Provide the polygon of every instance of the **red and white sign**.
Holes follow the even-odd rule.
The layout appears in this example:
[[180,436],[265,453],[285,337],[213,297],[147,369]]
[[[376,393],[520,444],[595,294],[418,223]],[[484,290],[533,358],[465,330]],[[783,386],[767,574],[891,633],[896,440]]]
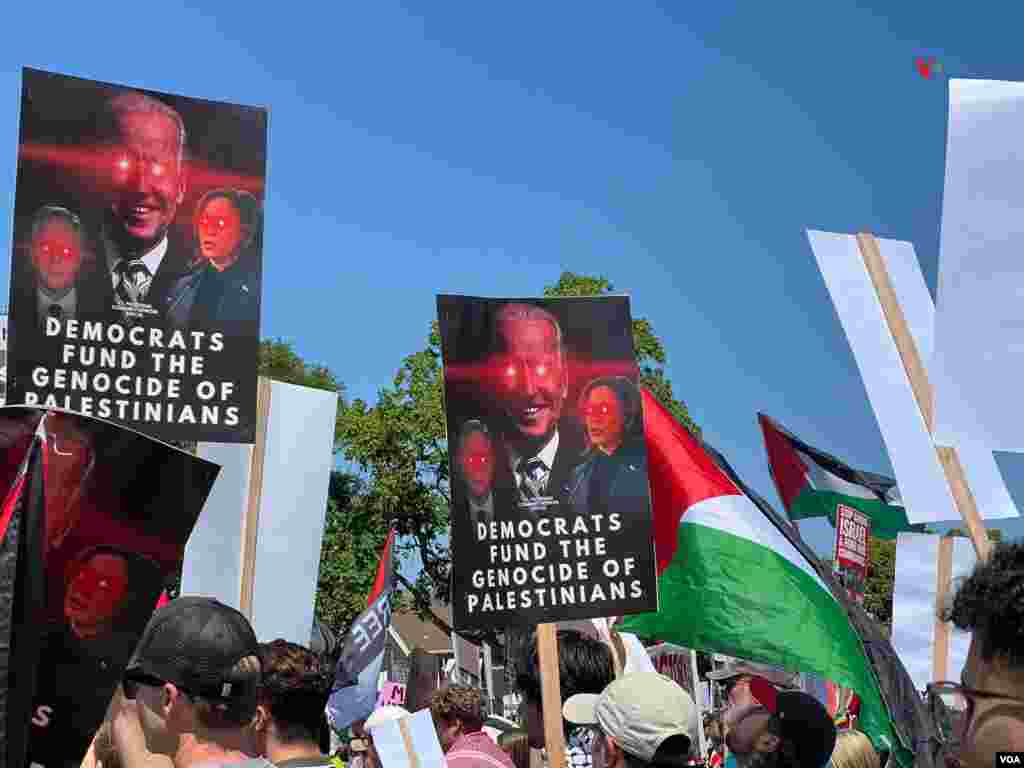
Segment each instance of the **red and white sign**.
[[861,573],[862,577],[866,577],[868,557],[868,534],[870,527],[870,519],[861,512],[849,506],[838,504],[836,515],[836,541],[835,550],[837,562],[840,568]]

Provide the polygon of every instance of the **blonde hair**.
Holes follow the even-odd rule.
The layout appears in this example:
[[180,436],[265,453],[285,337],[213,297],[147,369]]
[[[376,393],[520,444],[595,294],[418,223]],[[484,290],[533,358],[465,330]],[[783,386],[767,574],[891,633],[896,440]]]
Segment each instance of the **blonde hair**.
[[239,660],[229,673],[230,677],[240,681],[244,680],[242,693],[226,701],[206,699],[198,696],[193,702],[198,726],[197,736],[202,740],[218,741],[211,733],[242,728],[251,724],[256,714],[258,690],[261,678],[261,664],[258,656],[247,656]]
[[880,759],[871,742],[864,733],[852,729],[838,733],[831,760],[832,768],[880,768]]

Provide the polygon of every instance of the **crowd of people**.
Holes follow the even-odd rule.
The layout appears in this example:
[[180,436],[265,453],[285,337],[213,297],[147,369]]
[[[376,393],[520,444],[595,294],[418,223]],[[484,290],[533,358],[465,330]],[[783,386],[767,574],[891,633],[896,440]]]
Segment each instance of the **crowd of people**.
[[[248,620],[239,612],[210,598],[181,597],[157,609],[142,636],[82,768],[206,768],[213,765],[246,768],[384,768],[378,748],[381,724],[411,716],[402,706],[382,706],[346,730],[350,738],[329,755],[326,706],[334,678],[332,666],[311,649],[282,640],[260,644]],[[853,722],[840,730],[819,700],[795,688],[795,674],[739,659],[707,675],[725,692],[726,708],[702,722],[710,746],[707,755],[699,755],[698,709],[691,695],[673,680],[654,671],[620,668],[612,645],[576,630],[558,631],[561,716],[568,768],[672,768],[702,763],[730,768],[886,768],[892,755],[878,750]],[[995,766],[997,753],[1024,749],[1024,542],[999,544],[960,586],[947,617],[972,636],[969,654],[960,682],[938,681],[926,693],[934,722],[934,736],[913,748],[930,759],[923,764],[976,768]],[[536,643],[530,643],[517,663],[516,686],[521,696],[523,729],[495,735],[485,727],[487,714],[482,691],[450,683],[433,692],[428,706],[447,768],[537,768],[546,758],[542,684]]]

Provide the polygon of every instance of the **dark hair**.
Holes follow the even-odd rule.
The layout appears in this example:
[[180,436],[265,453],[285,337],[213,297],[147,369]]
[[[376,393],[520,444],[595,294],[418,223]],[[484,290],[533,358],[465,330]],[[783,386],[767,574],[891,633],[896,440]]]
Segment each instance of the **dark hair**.
[[120,559],[125,563],[126,577],[126,591],[109,623],[111,627],[128,630],[135,624],[141,629],[151,614],[159,595],[163,579],[162,571],[154,561],[143,555],[105,545],[99,545],[82,550],[64,566],[65,590],[70,581],[80,568],[93,558],[100,555],[111,555]]
[[461,685],[448,685],[434,691],[431,696],[429,706],[434,720],[449,722],[453,720],[462,720],[467,732],[481,730],[484,720],[482,692],[478,689]]
[[625,439],[636,426],[641,412],[641,397],[635,385],[627,378],[620,376],[608,376],[591,380],[583,389],[579,397],[578,403],[581,411],[592,391],[600,387],[605,387],[612,391],[622,406],[623,418],[623,435]]
[[259,699],[267,705],[274,722],[278,738],[285,743],[307,742],[320,745],[326,719],[325,710],[332,683],[330,672],[318,655],[300,645],[280,639],[260,645],[260,657],[263,673]]
[[252,246],[260,230],[261,214],[261,205],[258,199],[252,194],[246,191],[232,188],[218,188],[206,192],[196,204],[193,222],[193,234],[197,229],[199,220],[205,207],[215,199],[222,198],[230,201],[239,213],[241,226],[246,236],[240,240],[237,250],[244,251]]
[[952,621],[959,629],[973,632],[983,659],[990,660],[994,657],[1005,659],[1013,668],[1024,668],[1024,540],[1009,543],[999,543],[994,546],[987,560],[978,563],[969,577],[963,581],[953,600],[951,608],[944,612],[943,619]]
[[[576,630],[558,630],[557,635],[559,655],[560,695],[563,703],[570,697],[579,693],[600,694],[614,679],[614,670],[610,648],[603,641],[588,636]],[[524,650],[523,656],[517,670],[516,687],[525,698],[539,706],[541,702],[541,685],[540,668],[535,634]],[[566,731],[570,731],[568,723],[562,721]]]

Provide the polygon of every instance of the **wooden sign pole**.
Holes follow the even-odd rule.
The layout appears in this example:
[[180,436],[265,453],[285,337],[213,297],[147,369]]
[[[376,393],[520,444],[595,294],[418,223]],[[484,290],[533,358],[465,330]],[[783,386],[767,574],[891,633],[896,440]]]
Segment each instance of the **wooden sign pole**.
[[933,665],[932,680],[937,681],[946,680],[949,652],[949,641],[950,629],[948,623],[941,618],[951,583],[953,538],[945,536],[939,539],[937,566],[935,613],[933,636]]
[[263,483],[264,463],[266,448],[266,439],[271,397],[271,379],[262,376],[258,378],[257,400],[257,418],[256,441],[253,448],[249,481],[249,498],[242,524],[241,575],[239,610],[251,621],[253,617],[252,606],[255,577],[255,568],[257,537],[259,526],[259,513]]
[[545,623],[537,625],[537,646],[542,688],[542,706],[544,722],[545,746],[548,758],[548,768],[565,768],[565,746],[560,685],[559,657],[556,627],[555,623]]
[[[934,432],[934,413],[933,392],[925,369],[897,298],[879,249],[877,240],[871,233],[859,233],[856,237],[861,254],[880,302],[888,326],[894,340],[929,435]],[[954,447],[936,447],[935,451],[942,466],[954,500],[967,529],[979,560],[985,560],[992,546]]]
[[403,717],[398,720],[399,727],[403,740],[407,755],[409,759],[410,768],[419,768],[419,759],[414,747],[410,731],[406,722],[406,718]]

